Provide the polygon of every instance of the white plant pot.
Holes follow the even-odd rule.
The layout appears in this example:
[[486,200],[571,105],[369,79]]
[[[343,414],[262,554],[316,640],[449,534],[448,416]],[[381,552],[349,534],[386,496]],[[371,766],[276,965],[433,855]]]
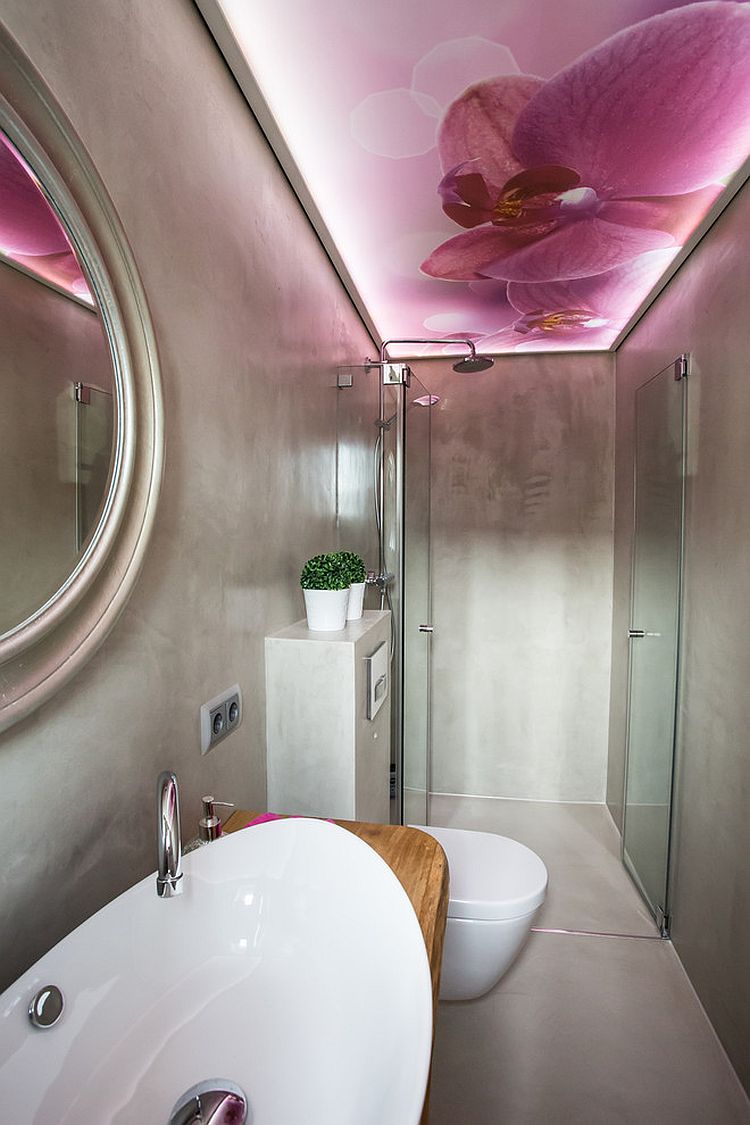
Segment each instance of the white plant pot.
[[311,631],[340,631],[345,628],[349,598],[349,588],[338,591],[303,589],[308,626]]
[[347,615],[347,620],[356,620],[361,619],[363,612],[363,603],[366,586],[365,582],[352,583],[349,588],[349,597]]

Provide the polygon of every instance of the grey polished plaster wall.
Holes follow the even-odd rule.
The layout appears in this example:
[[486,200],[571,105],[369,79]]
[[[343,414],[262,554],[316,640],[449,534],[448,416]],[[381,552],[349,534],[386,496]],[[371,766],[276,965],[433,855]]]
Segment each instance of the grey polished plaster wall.
[[605,788],[610,648],[614,402],[613,357],[605,354],[534,355],[500,358],[488,373],[457,376],[445,360],[414,364],[419,377],[441,400],[433,409],[432,455],[433,665],[433,791],[543,800],[603,801]]
[[612,699],[608,800],[615,816],[621,817],[627,693],[627,640],[633,512],[634,389],[686,350],[692,356],[688,386],[688,462],[683,625],[684,651],[677,753],[676,829],[673,871],[672,934],[677,951],[745,1085],[750,1090],[750,748],[750,504],[747,483],[750,478],[750,380],[748,376],[750,329],[747,306],[750,284],[750,192],[746,187],[733,201],[617,353],[616,503]]
[[[184,0],[107,0],[93,8],[82,0],[5,0],[1,16],[62,103],[99,170],[125,226],[150,303],[161,357],[166,418],[166,468],[156,527],[142,575],[125,613],[99,654],[64,692],[28,720],[0,736],[2,899],[0,918],[1,988],[95,908],[154,868],[154,786],[159,769],[174,767],[182,783],[184,832],[191,835],[206,791],[248,807],[265,808],[263,637],[303,615],[297,575],[306,556],[335,545],[335,364],[360,361],[373,347],[192,4]],[[242,686],[245,712],[242,728],[205,759],[199,754],[198,705],[237,680]]]

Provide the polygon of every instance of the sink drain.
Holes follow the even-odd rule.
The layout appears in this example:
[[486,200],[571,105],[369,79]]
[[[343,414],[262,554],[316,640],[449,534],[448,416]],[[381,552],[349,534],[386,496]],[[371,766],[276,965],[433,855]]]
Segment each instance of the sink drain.
[[223,1079],[210,1079],[202,1082],[190,1088],[178,1101],[173,1109],[167,1125],[251,1125],[248,1102],[242,1089],[233,1082]]

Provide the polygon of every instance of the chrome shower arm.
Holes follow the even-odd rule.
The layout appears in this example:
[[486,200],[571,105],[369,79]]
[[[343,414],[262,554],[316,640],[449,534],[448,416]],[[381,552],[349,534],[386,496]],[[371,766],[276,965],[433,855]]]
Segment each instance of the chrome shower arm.
[[384,341],[380,348],[380,362],[382,366],[386,361],[386,353],[389,346],[396,344],[410,344],[447,345],[451,344],[456,345],[462,345],[468,347],[470,351],[470,358],[476,359],[476,350],[474,344],[470,340],[463,338],[442,339],[412,338],[399,338]]

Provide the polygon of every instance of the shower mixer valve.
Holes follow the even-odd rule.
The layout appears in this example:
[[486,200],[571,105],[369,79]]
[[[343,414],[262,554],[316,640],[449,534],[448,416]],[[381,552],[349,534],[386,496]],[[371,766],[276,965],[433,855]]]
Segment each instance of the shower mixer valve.
[[384,590],[393,583],[395,576],[391,573],[386,571],[379,573],[372,571],[368,571],[366,577],[366,584],[372,586],[377,586],[379,589]]

